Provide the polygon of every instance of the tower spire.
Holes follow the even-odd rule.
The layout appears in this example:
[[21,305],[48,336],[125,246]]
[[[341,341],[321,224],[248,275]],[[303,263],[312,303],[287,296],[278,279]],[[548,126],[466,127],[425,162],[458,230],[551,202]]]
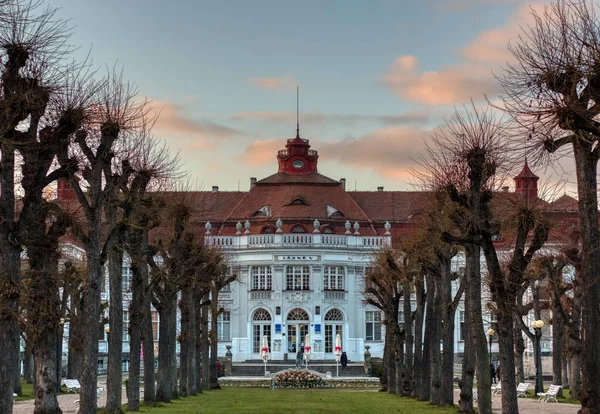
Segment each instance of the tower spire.
[[299,87],[297,84],[297,133],[296,138],[299,138]]

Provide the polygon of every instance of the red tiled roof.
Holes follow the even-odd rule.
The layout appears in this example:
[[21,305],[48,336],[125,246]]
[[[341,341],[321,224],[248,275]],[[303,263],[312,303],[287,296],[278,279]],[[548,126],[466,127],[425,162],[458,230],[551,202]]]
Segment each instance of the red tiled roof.
[[305,174],[301,175],[295,175],[283,173],[276,173],[256,182],[256,185],[275,184],[323,184],[340,185],[339,181],[334,180],[318,173]]
[[564,195],[560,197],[554,201],[548,204],[547,211],[559,212],[557,211],[567,212],[578,211],[578,200],[568,195],[564,194]]
[[522,171],[515,177],[514,176],[515,179],[522,178],[540,178],[534,174],[530,169],[528,165],[527,161],[525,161]]
[[348,193],[373,221],[378,221],[403,222],[410,221],[414,216],[426,211],[431,202],[433,202],[433,193],[429,192],[391,191],[386,192],[380,191],[356,191]]
[[[302,184],[296,181],[296,185],[280,185],[276,183],[269,185],[257,185],[250,190],[237,206],[225,219],[230,220],[252,220],[252,216],[262,207],[266,205],[270,206],[272,220],[279,218],[283,220],[311,220],[318,219],[322,221],[332,220],[328,215],[326,206],[330,205],[342,213],[344,217],[333,218],[333,222],[341,219],[353,221],[369,221],[369,217],[357,204],[342,187],[339,183],[334,186],[326,184],[318,184],[310,182]],[[306,204],[290,204],[297,199],[303,200]],[[308,177],[308,175],[295,177]]]

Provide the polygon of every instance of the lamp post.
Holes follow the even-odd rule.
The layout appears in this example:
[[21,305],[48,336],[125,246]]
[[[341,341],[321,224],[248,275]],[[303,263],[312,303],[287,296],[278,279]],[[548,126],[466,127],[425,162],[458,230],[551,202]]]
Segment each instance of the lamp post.
[[495,332],[491,327],[489,330],[488,328],[487,334],[489,338],[489,353],[490,367],[492,363],[492,342]]
[[543,384],[541,375],[540,371],[541,367],[541,344],[540,346],[541,330],[545,323],[541,320],[533,320],[530,327],[534,328],[534,355],[536,375],[535,392],[536,397],[540,392],[543,392]]

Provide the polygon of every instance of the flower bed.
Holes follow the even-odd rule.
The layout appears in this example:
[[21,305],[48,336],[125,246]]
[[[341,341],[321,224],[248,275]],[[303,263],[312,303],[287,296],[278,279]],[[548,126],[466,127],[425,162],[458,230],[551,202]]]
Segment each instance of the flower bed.
[[327,385],[320,376],[304,370],[289,370],[280,373],[274,376],[275,386],[279,388],[305,388],[326,387]]

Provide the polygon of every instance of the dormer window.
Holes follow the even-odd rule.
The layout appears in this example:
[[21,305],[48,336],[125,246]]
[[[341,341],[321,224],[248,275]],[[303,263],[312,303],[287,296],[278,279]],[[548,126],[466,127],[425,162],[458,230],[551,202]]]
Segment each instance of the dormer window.
[[327,205],[326,208],[326,212],[328,217],[344,217],[344,214],[334,207],[330,205]]
[[252,217],[270,217],[271,213],[271,210],[270,205],[266,205],[262,207],[253,214]]

